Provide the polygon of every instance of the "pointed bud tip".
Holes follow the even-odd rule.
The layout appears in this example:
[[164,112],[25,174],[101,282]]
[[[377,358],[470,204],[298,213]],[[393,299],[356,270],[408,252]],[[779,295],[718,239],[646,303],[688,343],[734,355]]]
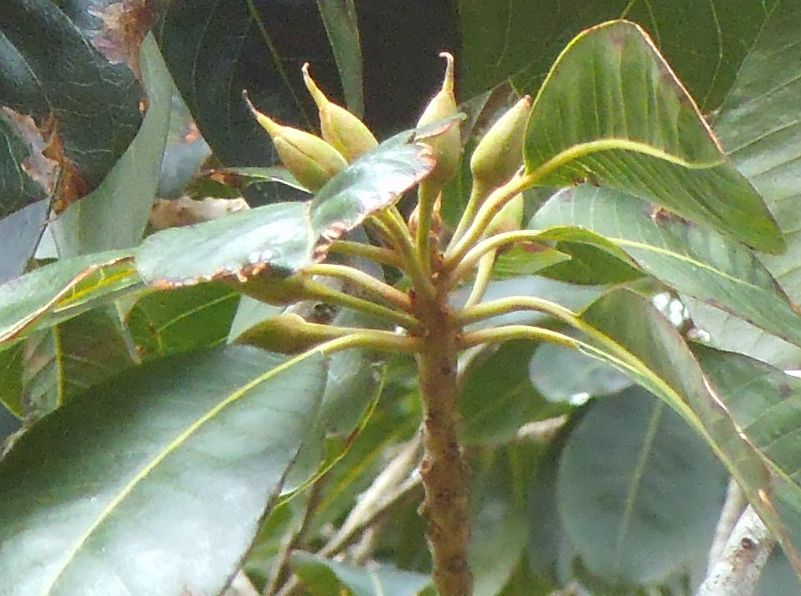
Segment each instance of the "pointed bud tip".
[[313,99],[316,105],[321,109],[325,104],[330,103],[328,99],[312,78],[310,74],[310,65],[307,61],[302,67],[303,80],[306,87]]
[[439,52],[439,57],[446,59],[446,70],[442,86],[442,90],[446,92],[453,92],[454,84],[454,58],[452,54],[448,52]]

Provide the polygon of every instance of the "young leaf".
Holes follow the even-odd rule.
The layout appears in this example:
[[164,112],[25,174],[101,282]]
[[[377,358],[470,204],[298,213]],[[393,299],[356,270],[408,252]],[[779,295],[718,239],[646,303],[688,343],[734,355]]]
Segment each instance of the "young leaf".
[[597,26],[576,37],[567,47],[554,65],[535,100],[528,126],[524,150],[527,174],[544,186],[567,186],[586,179],[660,204],[686,217],[708,223],[722,232],[764,251],[779,252],[784,248],[782,236],[760,196],[743,176],[729,163],[696,106],[642,30],[632,23],[616,21]]
[[231,347],[219,350],[162,360],[131,372],[70,402],[27,432],[0,463],[0,492],[4,505],[0,514],[0,575],[20,594],[71,593],[147,593],[157,586],[165,593],[219,593],[234,573],[258,529],[259,521],[298,451],[308,426],[315,418],[325,379],[324,357],[316,352],[289,361],[254,348]]

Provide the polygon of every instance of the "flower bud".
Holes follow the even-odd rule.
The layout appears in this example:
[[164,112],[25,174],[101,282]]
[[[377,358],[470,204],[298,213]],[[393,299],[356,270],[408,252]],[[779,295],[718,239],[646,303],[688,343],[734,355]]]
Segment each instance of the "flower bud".
[[486,236],[490,236],[501,233],[516,231],[521,229],[524,212],[524,198],[522,193],[518,193],[508,202],[504,206],[494,217],[488,226],[486,232]]
[[500,186],[510,179],[521,166],[523,162],[523,143],[527,121],[532,103],[530,96],[524,96],[493,124],[478,144],[472,155],[470,165],[474,182],[483,188],[490,189]]
[[251,111],[259,123],[268,133],[283,164],[303,186],[313,192],[317,192],[335,175],[348,166],[346,160],[337,150],[322,139],[310,133],[290,127],[281,125],[257,110],[245,95],[245,99]]
[[319,326],[307,322],[299,315],[292,313],[284,313],[263,321],[252,327],[237,337],[236,342],[242,344],[252,345],[269,351],[288,354],[300,352],[309,349],[326,338],[315,330]]
[[[423,141],[429,144],[438,163],[428,179],[436,183],[443,184],[455,175],[458,169],[461,152],[461,137],[458,123],[454,123],[442,134]],[[457,114],[457,106],[454,94],[454,60],[451,54],[444,52],[439,55],[447,60],[445,76],[440,90],[429,103],[417,124],[418,129]]]
[[307,62],[302,68],[304,82],[319,110],[322,138],[340,152],[348,162],[352,162],[363,154],[377,146],[378,142],[372,133],[360,119],[344,108],[330,101],[319,88],[309,74],[309,66]]

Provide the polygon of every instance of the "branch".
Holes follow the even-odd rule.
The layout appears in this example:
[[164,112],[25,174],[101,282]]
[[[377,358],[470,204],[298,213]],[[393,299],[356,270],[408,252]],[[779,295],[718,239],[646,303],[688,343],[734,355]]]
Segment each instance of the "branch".
[[729,482],[726,497],[715,531],[713,542],[710,548],[707,574],[711,574],[712,571],[717,562],[722,558],[725,548],[736,524],[748,504],[745,495],[736,480],[732,477]]
[[749,596],[755,592],[761,573],[774,545],[775,541],[762,521],[749,504],[735,526],[721,557],[712,569],[699,589],[697,596]]

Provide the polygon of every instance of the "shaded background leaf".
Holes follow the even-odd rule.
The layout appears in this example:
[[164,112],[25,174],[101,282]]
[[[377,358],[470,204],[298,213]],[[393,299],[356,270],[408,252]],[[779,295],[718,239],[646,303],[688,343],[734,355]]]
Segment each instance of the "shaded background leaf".
[[595,401],[586,415],[568,437],[559,467],[558,498],[560,517],[571,543],[589,570],[610,584],[630,586],[659,584],[678,571],[703,571],[718,513],[725,497],[726,472],[695,432],[661,401],[639,388],[632,388],[619,395]]
[[[142,119],[139,107],[143,94],[136,77],[136,64],[125,64],[126,50],[124,43],[136,43],[130,39],[120,40],[108,35],[111,22],[104,19],[106,6],[95,6],[100,12],[87,11],[87,2],[72,3],[63,8],[47,0],[6,0],[0,6],[0,106],[5,108],[6,123],[15,122],[15,138],[28,146],[32,153],[47,147],[48,159],[36,157],[34,178],[44,181],[45,194],[54,196],[56,209],[61,210],[99,185],[132,141]],[[24,195],[4,195],[0,208],[0,215],[6,215],[43,196]],[[17,152],[12,163],[8,154],[4,155],[2,170],[5,185],[9,175],[18,177],[25,166]],[[150,13],[143,11],[131,16],[129,25],[147,30]],[[30,188],[29,177],[23,188]],[[3,133],[10,134],[7,125]]]

